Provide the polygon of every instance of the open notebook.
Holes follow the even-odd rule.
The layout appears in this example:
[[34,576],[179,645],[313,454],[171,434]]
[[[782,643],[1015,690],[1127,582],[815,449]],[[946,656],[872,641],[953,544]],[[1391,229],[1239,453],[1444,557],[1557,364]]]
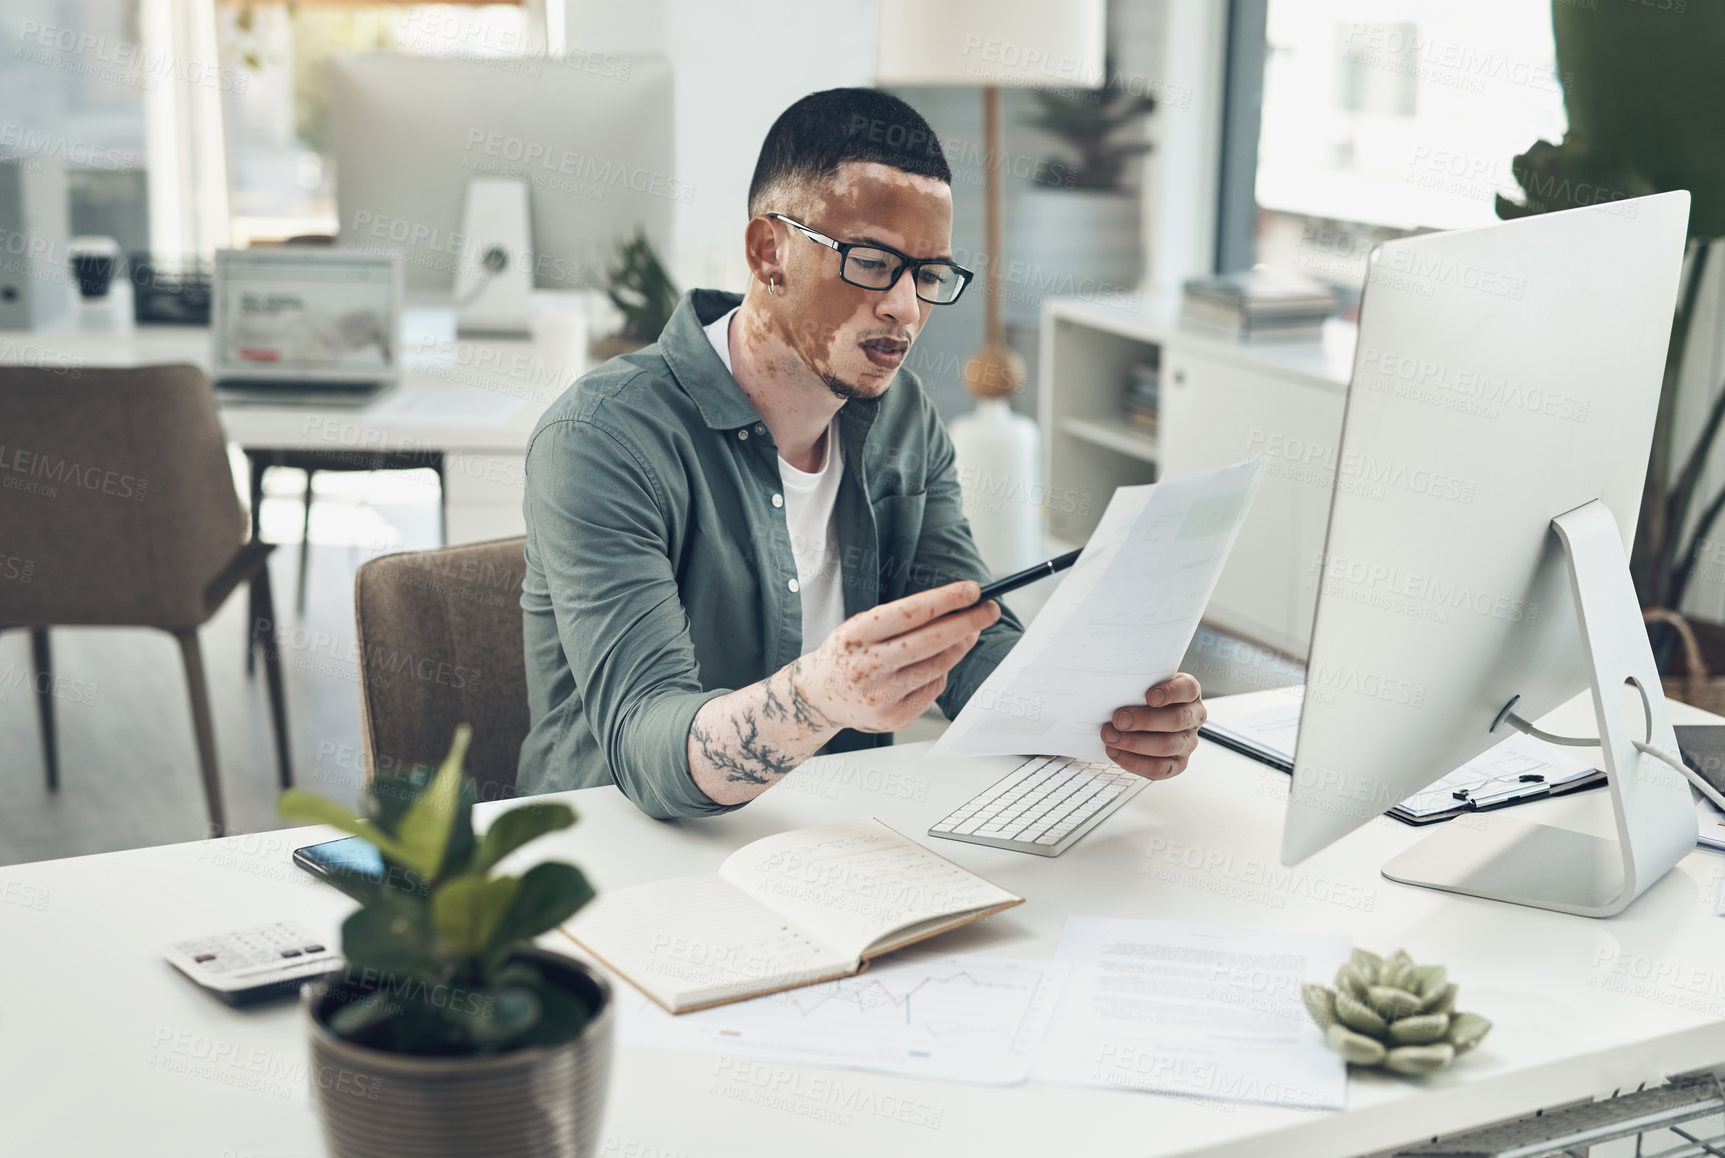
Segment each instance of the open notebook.
[[681,1013],[856,974],[872,959],[1024,902],[1020,898],[972,874],[870,817],[789,832],[757,840],[728,856],[715,876],[683,877],[600,894],[561,928],[571,939],[670,1012]]

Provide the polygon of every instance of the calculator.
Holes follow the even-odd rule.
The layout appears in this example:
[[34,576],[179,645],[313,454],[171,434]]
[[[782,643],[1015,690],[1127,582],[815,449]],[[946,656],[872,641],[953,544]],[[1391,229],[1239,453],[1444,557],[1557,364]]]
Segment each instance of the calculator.
[[326,945],[326,939],[297,922],[280,922],[178,942],[165,948],[165,958],[181,972],[231,1005],[242,1005],[296,994],[303,983],[339,972],[345,964],[338,951]]

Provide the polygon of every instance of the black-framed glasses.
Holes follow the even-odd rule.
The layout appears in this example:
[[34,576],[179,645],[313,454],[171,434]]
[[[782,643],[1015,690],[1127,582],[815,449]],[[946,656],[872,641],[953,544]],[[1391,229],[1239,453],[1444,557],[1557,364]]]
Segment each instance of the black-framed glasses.
[[957,299],[974,276],[973,272],[945,259],[918,259],[878,245],[840,242],[780,213],[770,212],[764,215],[780,221],[800,231],[811,240],[834,250],[841,255],[840,277],[845,283],[876,291],[890,290],[907,268],[911,270],[917,298],[932,304],[950,304]]

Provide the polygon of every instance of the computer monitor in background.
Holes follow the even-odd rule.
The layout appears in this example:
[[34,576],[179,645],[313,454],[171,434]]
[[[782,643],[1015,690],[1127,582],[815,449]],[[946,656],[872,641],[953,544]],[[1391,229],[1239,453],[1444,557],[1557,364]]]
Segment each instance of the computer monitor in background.
[[1314,571],[1317,605],[1282,854],[1286,865],[1304,860],[1501,740],[1517,719],[1530,722],[1593,684],[1619,838],[1611,841],[1495,812],[1484,826],[1446,825],[1383,869],[1394,880],[1597,917],[1620,911],[1695,845],[1696,823],[1686,780],[1635,744],[1675,753],[1676,745],[1625,560],[1636,526],[1684,249],[1690,196],[1676,192],[1382,244],[1370,261],[1324,553]]
[[459,271],[471,272],[483,260],[482,248],[462,231],[470,178],[502,178],[525,182],[530,196],[532,284],[545,290],[600,286],[620,244],[641,228],[668,265],[675,203],[693,198],[694,186],[673,176],[672,75],[663,57],[587,54],[566,58],[442,58],[393,53],[339,55],[329,62],[340,242],[345,247],[403,252],[407,292],[418,297],[450,297]]

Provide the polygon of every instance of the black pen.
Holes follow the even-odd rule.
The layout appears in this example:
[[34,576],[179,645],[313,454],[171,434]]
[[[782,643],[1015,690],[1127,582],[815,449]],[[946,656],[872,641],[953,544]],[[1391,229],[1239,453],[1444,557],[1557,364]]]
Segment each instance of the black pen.
[[1073,565],[1081,553],[1081,549],[1072,551],[1052,559],[982,586],[978,603],[984,602],[1018,589],[1045,577],[1066,569]]

